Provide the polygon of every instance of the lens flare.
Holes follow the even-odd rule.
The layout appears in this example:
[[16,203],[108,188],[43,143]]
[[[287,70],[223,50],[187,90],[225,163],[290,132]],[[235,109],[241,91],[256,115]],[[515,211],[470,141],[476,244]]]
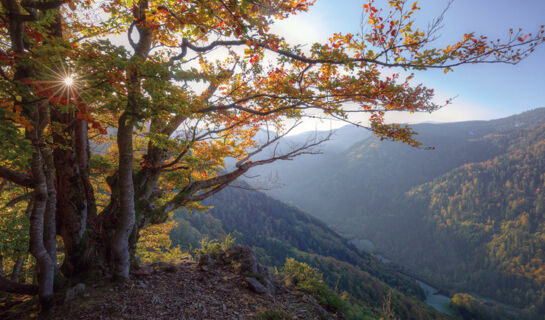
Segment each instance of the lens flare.
[[56,65],[45,65],[44,63],[42,72],[40,75],[41,80],[35,81],[34,82],[38,89],[39,94],[48,98],[48,101],[54,104],[64,104],[66,105],[74,103],[74,99],[78,99],[84,83],[82,77],[76,73],[69,67],[64,64]]
[[72,86],[74,83],[74,77],[71,73],[70,75],[66,76],[63,81],[66,86]]

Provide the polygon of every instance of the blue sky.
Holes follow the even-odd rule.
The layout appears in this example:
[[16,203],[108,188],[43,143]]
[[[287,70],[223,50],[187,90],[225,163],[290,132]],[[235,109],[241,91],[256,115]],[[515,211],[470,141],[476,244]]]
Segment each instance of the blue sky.
[[[415,116],[397,115],[389,118],[393,121],[411,122],[432,121],[454,121],[497,118],[545,106],[545,44],[537,48],[533,55],[516,65],[496,64],[462,66],[447,75],[439,70],[420,72],[416,73],[416,80],[435,89],[439,100],[443,101],[447,98],[457,96],[453,104],[430,115],[419,114]],[[493,39],[506,37],[510,28],[523,27],[523,31],[534,32],[545,22],[545,0],[523,0],[517,1],[495,0],[455,0],[446,14],[438,45],[459,41],[464,33],[473,32],[486,35]],[[319,41],[324,41],[334,32],[358,32],[362,5],[366,0],[317,0],[315,6],[308,12],[282,21],[276,29],[290,41],[299,43]],[[441,12],[449,0],[422,0],[417,3],[422,9],[417,16],[417,25],[424,26]],[[387,0],[376,0],[377,5]]]

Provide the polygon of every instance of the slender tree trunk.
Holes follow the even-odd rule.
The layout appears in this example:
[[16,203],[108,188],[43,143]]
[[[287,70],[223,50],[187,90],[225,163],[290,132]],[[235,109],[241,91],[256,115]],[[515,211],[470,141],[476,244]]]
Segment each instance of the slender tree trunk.
[[39,140],[35,137],[34,142],[35,150],[32,159],[32,171],[35,182],[34,203],[30,219],[30,251],[36,259],[38,271],[38,276],[39,296],[42,307],[42,311],[48,311],[53,305],[53,293],[55,265],[44,243],[44,229],[44,225],[48,225],[49,221],[44,221],[46,216],[48,197],[48,191],[45,172],[44,174],[44,161],[41,148],[37,142]]
[[18,282],[19,277],[23,264],[24,260],[22,257],[18,257],[14,265],[10,276],[10,280],[16,282]]
[[[139,120],[137,116],[140,100],[140,80],[137,67],[131,67],[127,70],[128,92],[127,108],[119,119],[118,126],[117,139],[119,154],[117,183],[118,187],[118,214],[114,216],[115,222],[115,232],[112,238],[111,245],[114,267],[114,278],[125,278],[129,276],[131,257],[129,239],[138,231],[134,228],[136,219],[135,198],[135,188],[133,178],[133,163],[134,157],[132,141],[134,123]],[[153,32],[147,25],[146,17],[148,6],[148,0],[139,0],[132,9],[136,27],[139,34],[138,44],[131,42],[135,51],[133,59],[135,65],[146,60],[151,49]]]
[[54,291],[54,279],[56,268],[55,235],[56,235],[55,216],[56,197],[55,194],[53,169],[54,171],[53,158],[50,150],[48,150],[43,140],[43,133],[50,120],[50,109],[49,105],[35,105],[33,110],[30,114],[33,124],[33,128],[27,131],[26,135],[30,140],[34,149],[31,162],[31,169],[34,180],[34,190],[33,199],[29,203],[32,207],[30,218],[30,239],[29,248],[36,261],[40,302],[41,302],[41,312],[48,312],[54,305],[53,297]]
[[50,257],[50,259],[54,269],[55,274],[57,270],[56,232],[56,211],[57,201],[55,185],[55,170],[53,156],[52,152],[50,150],[44,149],[43,153],[44,157],[44,167],[47,190],[47,196],[46,209],[44,215],[44,236],[43,240],[45,248]]
[[119,278],[128,278],[130,269],[129,238],[133,230],[135,219],[134,187],[133,180],[133,148],[132,144],[133,126],[133,117],[126,112],[119,118],[119,126],[117,136],[117,140],[119,151],[119,169],[118,173],[119,195],[119,213],[117,217],[116,229],[112,241],[111,246],[113,255],[114,271],[114,277]]

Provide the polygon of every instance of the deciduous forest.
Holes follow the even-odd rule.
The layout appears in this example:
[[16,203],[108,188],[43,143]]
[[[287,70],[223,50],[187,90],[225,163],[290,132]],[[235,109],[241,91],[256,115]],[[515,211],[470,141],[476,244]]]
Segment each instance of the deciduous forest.
[[[420,8],[417,2],[390,0],[386,5],[362,2],[362,33],[333,33],[328,41],[307,47],[290,44],[269,29],[274,22],[312,9],[313,0],[232,0],[196,1],[113,0],[109,1],[77,0],[0,0],[0,222],[0,291],[39,297],[41,312],[55,308],[55,295],[63,290],[63,285],[106,278],[121,284],[142,264],[137,252],[144,242],[169,244],[170,238],[149,239],[174,227],[171,219],[175,211],[206,209],[201,203],[256,167],[313,153],[322,140],[315,139],[281,152],[273,147],[292,129],[291,122],[313,117],[344,120],[370,131],[381,140],[401,142],[418,149],[423,147],[410,127],[384,121],[385,114],[396,111],[431,112],[451,102],[436,102],[433,89],[420,84],[412,72],[436,68],[448,73],[460,65],[491,63],[517,64],[545,40],[543,27],[530,32],[506,29],[505,37],[496,41],[475,33],[462,34],[448,46],[438,47],[433,42],[440,34],[443,15],[420,24],[413,17]],[[506,201],[512,211],[527,210],[527,214],[501,225],[502,230],[520,229],[521,233],[502,233],[491,240],[490,261],[508,261],[504,268],[520,270],[520,277],[543,279],[537,258],[501,245],[504,236],[512,243],[536,234],[527,228],[534,225],[529,204],[543,199],[529,197],[519,182],[527,179],[525,175],[504,181],[518,193]],[[459,198],[432,195],[435,206],[445,206],[448,215],[465,217],[462,207],[496,205],[469,199],[470,190],[479,190],[479,182],[453,177],[468,186]],[[493,222],[461,223],[466,228],[484,230]],[[262,127],[274,133],[259,144],[254,138]],[[332,269],[331,258],[314,258],[312,252],[306,260],[322,259],[321,267]],[[355,121],[351,114],[365,115],[365,121]],[[262,157],[262,150],[273,148],[274,153]],[[467,168],[483,172],[487,166]],[[529,146],[535,154],[542,148]],[[380,272],[374,276],[388,282]],[[156,233],[145,232],[158,225]],[[228,158],[235,165],[225,166]]]

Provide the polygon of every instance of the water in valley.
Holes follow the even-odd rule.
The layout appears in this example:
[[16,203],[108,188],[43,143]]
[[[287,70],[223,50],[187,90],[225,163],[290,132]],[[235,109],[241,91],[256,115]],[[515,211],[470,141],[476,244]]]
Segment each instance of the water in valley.
[[[438,293],[438,289],[437,289],[422,281],[417,279],[413,278],[417,283],[424,291],[426,297],[425,302],[432,307],[444,314],[453,315],[449,307],[450,299],[449,297]],[[365,239],[352,239],[350,242],[360,249],[367,252],[371,253],[383,263],[387,264],[391,262],[391,260],[386,258],[381,255],[374,252],[375,246],[371,240]]]

